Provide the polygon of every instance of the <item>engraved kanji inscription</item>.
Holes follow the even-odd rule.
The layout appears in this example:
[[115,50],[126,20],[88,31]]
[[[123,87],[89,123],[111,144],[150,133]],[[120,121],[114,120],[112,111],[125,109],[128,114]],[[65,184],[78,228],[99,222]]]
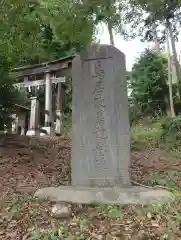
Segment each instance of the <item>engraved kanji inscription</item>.
[[108,153],[108,145],[107,140],[108,142],[108,137],[107,132],[105,128],[106,123],[105,122],[105,109],[104,90],[104,86],[103,81],[105,74],[104,69],[102,69],[101,62],[98,60],[95,65],[95,74],[93,77],[96,81],[96,85],[94,91],[92,92],[93,98],[93,105],[96,112],[95,125],[93,133],[95,136],[96,145],[94,150],[93,148],[93,150],[95,154],[95,160],[97,167],[101,166],[103,163],[105,167],[106,165],[106,159],[105,154]]

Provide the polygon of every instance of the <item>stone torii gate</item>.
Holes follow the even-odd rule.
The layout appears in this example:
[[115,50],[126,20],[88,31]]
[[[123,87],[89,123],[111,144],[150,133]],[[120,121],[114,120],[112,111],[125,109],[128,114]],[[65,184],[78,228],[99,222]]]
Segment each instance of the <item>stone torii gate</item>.
[[[62,98],[61,83],[65,82],[65,77],[71,68],[72,61],[75,56],[73,55],[66,57],[62,58],[49,62],[17,68],[12,71],[15,74],[17,81],[14,85],[18,87],[22,87],[26,89],[32,93],[31,102],[31,106],[29,126],[28,130],[27,135],[35,136],[42,135],[43,133],[40,134],[39,119],[39,101],[37,97],[37,91],[41,86],[45,86],[45,120],[43,129],[48,135],[52,136],[56,133],[61,134],[62,126]],[[56,126],[54,129],[54,123],[52,111],[52,86],[55,85],[57,90],[56,93]]]

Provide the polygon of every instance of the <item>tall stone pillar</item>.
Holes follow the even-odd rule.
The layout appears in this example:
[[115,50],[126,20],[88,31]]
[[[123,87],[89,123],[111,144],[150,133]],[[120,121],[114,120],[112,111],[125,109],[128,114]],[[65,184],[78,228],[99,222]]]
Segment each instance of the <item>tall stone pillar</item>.
[[62,88],[61,83],[58,83],[57,90],[57,96],[56,111],[56,126],[55,130],[57,134],[61,134],[62,132],[63,123],[62,122]]
[[40,114],[39,109],[39,99],[38,101],[37,97],[31,97],[31,108],[30,117],[29,130],[28,130],[26,135],[29,136],[39,136],[40,131],[39,130],[39,112]]
[[[127,93],[125,58],[124,54],[113,46],[107,45],[98,45],[89,47],[85,52],[83,52],[73,60],[72,69],[72,85],[73,89],[72,110],[72,158],[71,163],[72,185],[86,187],[122,187],[130,186],[130,178],[129,174],[130,164],[130,136],[129,109]],[[80,175],[80,168],[82,171]]]
[[52,136],[54,133],[54,129],[52,115],[52,84],[50,74],[48,71],[46,74],[45,91],[45,127],[42,128],[47,131],[48,135]]

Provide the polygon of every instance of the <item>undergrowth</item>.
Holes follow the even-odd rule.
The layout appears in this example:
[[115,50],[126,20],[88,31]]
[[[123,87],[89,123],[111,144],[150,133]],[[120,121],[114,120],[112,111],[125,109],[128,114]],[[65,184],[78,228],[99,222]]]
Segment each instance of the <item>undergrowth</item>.
[[[167,187],[175,196],[175,201],[167,203],[147,206],[140,206],[131,205],[127,206],[117,205],[107,205],[102,203],[94,202],[90,203],[90,205],[84,206],[80,213],[75,211],[70,219],[64,220],[53,218],[50,213],[51,207],[35,198],[31,196],[23,196],[11,195],[11,200],[0,201],[0,227],[6,233],[16,231],[17,226],[21,226],[29,236],[25,239],[38,240],[77,240],[96,239],[103,240],[108,239],[112,240],[127,239],[136,239],[146,240],[150,239],[171,240],[181,239],[181,189],[180,185],[181,179],[181,169],[176,164],[174,169],[157,169],[153,171],[144,172],[143,184],[153,187],[157,185]],[[181,142],[180,138],[181,126],[181,118],[172,119],[168,118],[162,118],[145,123],[143,122],[132,125],[132,150],[140,151],[140,156],[144,152],[149,155],[149,149],[160,148],[165,150],[169,153],[175,154],[173,158],[177,157],[177,163],[179,163]],[[65,136],[68,136],[71,131],[70,121],[68,118],[64,127]],[[7,239],[6,236],[1,236],[1,229],[0,231],[0,239]],[[167,154],[167,160],[169,159],[171,167],[172,165],[171,160]],[[141,165],[144,161],[144,157],[141,161]]]
[[142,123],[133,124],[132,127],[132,149],[139,150],[146,149],[151,147],[156,148],[154,147],[159,147],[166,150],[171,151],[180,152],[181,142],[181,117],[171,118],[167,117],[163,117],[165,118],[158,119],[145,125]]
[[[105,219],[109,218],[119,220],[114,224],[120,226],[124,225],[125,229],[134,228],[132,224],[135,223],[141,228],[145,235],[139,238],[139,232],[136,233],[135,237],[132,235],[131,239],[161,239],[165,240],[180,239],[181,221],[181,190],[178,183],[181,176],[181,171],[169,171],[165,170],[161,172],[154,172],[145,179],[145,184],[152,186],[159,185],[169,189],[175,196],[175,201],[161,204],[146,206],[129,206],[128,208],[112,205],[107,205],[99,203],[92,203],[95,207],[95,213],[91,213],[92,218],[98,215],[101,219]],[[161,148],[170,152],[177,153],[177,157],[180,151],[181,143],[180,135],[181,131],[181,118],[176,118],[172,119],[168,118],[162,118],[146,124],[142,123],[132,125],[132,150],[140,151],[152,148]],[[50,231],[40,232],[37,228],[32,239],[42,239],[46,238],[51,240],[56,239],[69,239],[69,228],[75,223],[69,223],[70,225],[65,224],[57,227],[52,227]],[[80,219],[80,217],[71,221],[76,221],[77,229],[75,232],[75,240],[83,239],[89,235],[90,239],[106,239],[101,235],[94,235],[94,231],[90,232],[90,218]],[[152,232],[148,233],[148,227],[155,229],[154,236],[152,236]],[[112,239],[122,239],[118,237],[109,238]],[[70,130],[69,126],[66,130]]]
[[[164,235],[160,239],[177,239],[178,235],[180,240],[181,220],[181,189],[180,184],[181,176],[181,172],[179,169],[179,164],[181,153],[181,117],[171,118],[165,117],[163,118],[154,120],[151,122],[144,124],[144,121],[132,125],[132,150],[141,151],[148,151],[152,149],[158,148],[165,151],[167,155],[165,161],[169,160],[170,164],[166,163],[165,162],[165,166],[171,166],[164,169],[160,169],[160,171],[153,171],[146,176],[145,181],[145,185],[154,186],[162,186],[167,189],[173,192],[175,196],[175,201],[171,203],[156,205],[152,205],[144,209],[146,216],[152,221],[157,222],[162,221],[166,223],[167,230]],[[174,165],[176,162],[177,161],[177,165]]]

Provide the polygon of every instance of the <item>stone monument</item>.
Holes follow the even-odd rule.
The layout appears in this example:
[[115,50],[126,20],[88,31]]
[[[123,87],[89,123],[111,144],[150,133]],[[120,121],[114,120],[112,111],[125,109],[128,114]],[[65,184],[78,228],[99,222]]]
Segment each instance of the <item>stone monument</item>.
[[80,203],[89,204],[95,201],[100,203],[117,204],[139,204],[143,205],[160,203],[174,200],[174,196],[168,191],[161,189],[153,189],[131,186],[129,173],[130,157],[130,127],[128,113],[128,102],[126,80],[125,55],[113,46],[105,45],[98,45],[91,47],[77,56],[73,62],[73,80],[72,125],[72,154],[71,158],[72,186],[68,186],[52,187],[40,189],[35,193],[35,196],[44,199],[48,199],[54,202]]
[[72,124],[72,184],[76,186],[97,187],[112,187],[119,186],[121,187],[130,185],[129,169],[130,161],[130,129],[128,107],[125,58],[124,54],[113,46],[109,45],[101,45],[92,47],[78,56],[73,60],[72,71],[73,83]]

